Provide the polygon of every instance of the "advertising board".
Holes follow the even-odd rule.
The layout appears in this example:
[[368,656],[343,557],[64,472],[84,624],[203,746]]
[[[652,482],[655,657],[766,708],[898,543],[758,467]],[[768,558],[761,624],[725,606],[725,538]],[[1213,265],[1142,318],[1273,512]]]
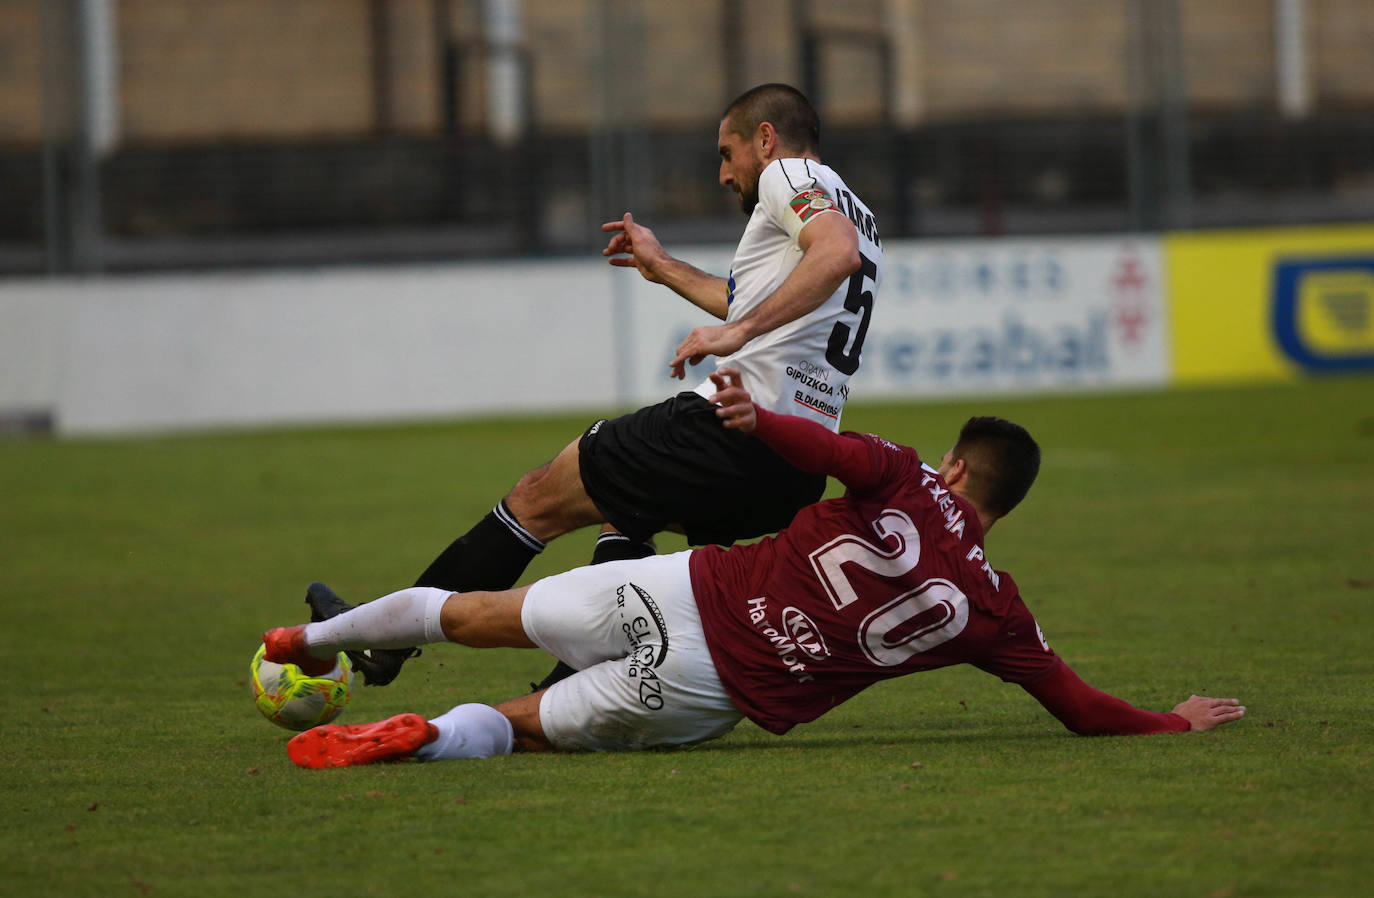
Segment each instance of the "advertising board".
[[1181,384],[1275,380],[1306,374],[1323,374],[1374,370],[1374,226],[1334,226],[1317,228],[1172,234],[1164,238],[1169,284],[1175,381]]
[[[888,242],[884,247],[884,272],[850,396],[857,400],[1153,386],[1167,382],[1169,363],[1161,255],[1157,237],[1029,239]],[[635,398],[647,402],[673,391],[666,367],[676,345],[695,325],[713,323],[709,317],[659,288],[639,282],[631,285],[626,299],[628,376]],[[719,252],[691,260],[701,268],[723,275],[729,270],[729,257]],[[693,387],[705,373],[699,371],[682,383]]]

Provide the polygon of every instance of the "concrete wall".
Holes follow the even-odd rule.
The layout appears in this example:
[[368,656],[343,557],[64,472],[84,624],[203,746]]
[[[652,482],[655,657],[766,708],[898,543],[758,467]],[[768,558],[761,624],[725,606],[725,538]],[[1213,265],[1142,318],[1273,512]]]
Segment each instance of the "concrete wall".
[[[0,281],[0,422],[47,416],[62,435],[577,411],[591,416],[653,402],[698,383],[715,364],[708,362],[681,383],[666,374],[674,349],[691,328],[714,320],[665,289],[593,259],[283,272]],[[1015,393],[1048,393],[1269,380],[1335,372],[1374,372],[1374,226],[1099,237],[894,241],[885,244],[884,272],[850,398],[859,401]],[[722,275],[729,270],[732,247],[673,247],[687,261]]]
[[609,405],[616,391],[606,324],[612,317],[605,273],[589,280],[585,265],[522,263],[515,278],[505,265],[252,274],[104,278],[93,280],[23,281],[0,284],[0,412],[50,411],[59,433],[96,433],[355,420],[415,419]]
[[[704,365],[681,384],[667,377],[667,363],[686,332],[713,319],[674,295],[596,257],[588,260],[311,271],[0,282],[0,416],[48,415],[62,435],[568,411],[605,412],[651,402],[696,384],[713,365]],[[1168,369],[1166,325],[1157,238],[892,242],[886,248],[886,272],[853,386],[857,399],[904,398],[964,393],[1096,389],[1164,383]],[[722,274],[729,270],[731,247],[676,248],[694,265]]]

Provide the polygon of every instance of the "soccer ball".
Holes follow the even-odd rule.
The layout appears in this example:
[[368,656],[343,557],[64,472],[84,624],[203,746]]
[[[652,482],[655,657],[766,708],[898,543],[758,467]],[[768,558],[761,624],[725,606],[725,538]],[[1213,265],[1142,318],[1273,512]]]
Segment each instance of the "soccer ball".
[[295,664],[280,664],[265,659],[266,645],[261,645],[251,661],[251,679],[257,708],[268,720],[287,729],[302,731],[330,721],[342,711],[350,699],[353,680],[353,668],[345,652],[338,652],[336,667],[326,675],[314,677],[308,676]]

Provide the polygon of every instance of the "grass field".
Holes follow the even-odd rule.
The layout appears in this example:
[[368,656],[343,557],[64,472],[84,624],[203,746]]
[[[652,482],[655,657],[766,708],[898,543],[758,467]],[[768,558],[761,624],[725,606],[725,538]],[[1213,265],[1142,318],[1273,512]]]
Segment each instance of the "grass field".
[[[0,591],[4,604],[3,764],[0,775],[0,895],[177,895],[881,896],[1048,895],[1177,896],[1364,895],[1374,874],[1374,378],[1270,387],[1125,396],[853,407],[845,421],[939,456],[967,414],[997,412],[1025,423],[1045,446],[1043,475],[1024,506],[991,533],[989,557],[1014,574],[1052,644],[1088,682],[1149,708],[1166,709],[1193,692],[1242,698],[1249,716],[1211,734],[1090,739],[1071,736],[1019,690],[969,668],[940,671],[886,683],[782,739],[745,724],[726,739],[691,751],[593,756],[520,756],[476,762],[302,772],[285,758],[285,733],[256,715],[247,686],[247,664],[263,628],[304,619],[304,584],[322,578],[355,600],[401,588],[528,468],[547,459],[586,422],[574,419],[122,440],[0,442]],[[390,688],[359,690],[344,719],[359,722],[411,709],[434,715],[461,701],[507,699],[548,666],[536,653],[433,647]],[[577,534],[553,545],[529,572],[536,577],[586,560],[591,535]]]

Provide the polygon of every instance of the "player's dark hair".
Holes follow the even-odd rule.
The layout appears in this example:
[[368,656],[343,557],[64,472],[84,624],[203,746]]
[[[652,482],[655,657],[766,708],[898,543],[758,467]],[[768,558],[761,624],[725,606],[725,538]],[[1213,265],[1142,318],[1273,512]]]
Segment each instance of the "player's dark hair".
[[778,83],[767,83],[748,90],[729,104],[721,118],[729,122],[730,130],[746,140],[751,140],[761,123],[767,121],[772,125],[783,145],[797,152],[818,153],[820,146],[819,118],[811,103],[802,92],[789,85]]
[[1024,498],[1037,476],[1040,464],[1040,450],[1037,443],[1023,427],[1001,417],[971,417],[964,425],[952,453],[955,458],[964,460],[968,470],[968,494],[981,508],[998,517],[1006,515]]

